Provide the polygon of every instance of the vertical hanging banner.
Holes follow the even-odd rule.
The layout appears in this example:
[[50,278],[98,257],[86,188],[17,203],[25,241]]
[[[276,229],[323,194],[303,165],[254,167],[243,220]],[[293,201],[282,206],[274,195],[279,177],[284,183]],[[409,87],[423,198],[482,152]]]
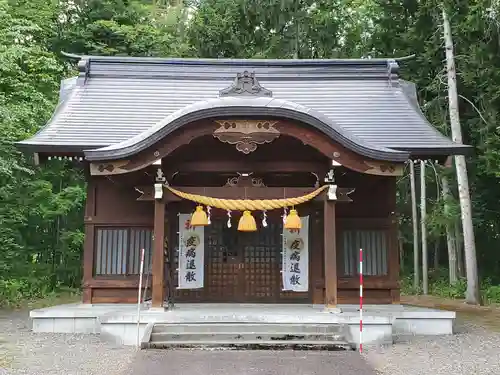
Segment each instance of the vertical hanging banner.
[[308,288],[309,254],[308,255],[309,235],[309,216],[301,217],[302,227],[300,230],[293,230],[283,229],[282,275],[283,291],[307,292]]
[[203,288],[204,284],[204,227],[192,227],[190,224],[191,214],[179,214],[179,246],[178,285],[177,289],[196,289]]

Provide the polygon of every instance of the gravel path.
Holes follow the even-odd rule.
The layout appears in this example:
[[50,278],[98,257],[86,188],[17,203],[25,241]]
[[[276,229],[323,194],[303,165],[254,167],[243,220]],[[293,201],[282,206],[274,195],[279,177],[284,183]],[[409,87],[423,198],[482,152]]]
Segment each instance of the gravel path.
[[358,353],[346,352],[302,352],[280,351],[276,352],[250,351],[245,352],[219,351],[148,351],[136,352],[134,348],[117,346],[101,342],[98,336],[57,334],[34,334],[29,331],[30,323],[27,313],[0,314],[0,375],[146,375],[165,374],[186,375],[238,374],[245,375],[258,374],[275,375],[292,373],[314,375],[328,374],[357,375],[373,374],[369,367],[374,367],[383,375],[476,375],[500,375],[500,333],[487,330],[468,324],[461,324],[457,335],[445,337],[422,337],[400,338],[396,345],[378,348],[367,348],[363,354],[370,366],[360,359]]
[[124,375],[259,375],[377,375],[373,368],[366,363],[357,352],[334,351],[330,352],[314,351],[232,351],[199,351],[179,350],[169,351],[163,350],[153,351],[141,351],[135,362]]
[[30,331],[30,321],[27,313],[0,314],[0,375],[88,375],[119,375],[130,365],[136,353],[134,348],[120,347],[101,342],[98,336],[90,335],[48,334],[35,334]]
[[457,328],[457,334],[452,336],[400,338],[396,344],[391,346],[365,350],[364,356],[382,375],[430,375],[480,375],[500,375],[500,333],[475,326],[469,323],[460,323]]

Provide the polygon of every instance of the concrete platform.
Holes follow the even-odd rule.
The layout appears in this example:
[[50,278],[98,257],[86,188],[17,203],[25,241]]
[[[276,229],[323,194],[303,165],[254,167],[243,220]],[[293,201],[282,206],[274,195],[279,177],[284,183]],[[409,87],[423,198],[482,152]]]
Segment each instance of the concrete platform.
[[[339,325],[348,327],[348,341],[353,344],[359,344],[359,316],[358,307],[354,305],[339,305],[340,313],[326,310],[323,305],[271,304],[177,304],[172,310],[152,309],[147,303],[142,306],[139,326],[141,340],[145,340],[151,333],[154,324],[179,325],[179,329],[184,326],[189,326],[191,331],[209,330],[220,329],[221,333],[226,332],[229,325],[237,326],[240,331],[249,333],[251,326],[260,325],[265,328],[279,325],[300,331],[300,327]],[[75,333],[100,334],[112,341],[126,345],[135,345],[137,341],[137,305],[129,304],[102,304],[96,305],[68,304],[30,311],[34,332]],[[453,333],[454,312],[445,311],[402,305],[368,305],[364,307],[363,326],[363,345],[392,344],[394,334],[428,335],[444,335]]]

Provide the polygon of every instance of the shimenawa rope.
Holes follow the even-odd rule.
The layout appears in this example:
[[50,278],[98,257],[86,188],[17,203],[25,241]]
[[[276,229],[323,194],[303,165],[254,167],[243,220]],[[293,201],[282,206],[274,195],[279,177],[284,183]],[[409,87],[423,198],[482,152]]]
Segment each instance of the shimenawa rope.
[[262,211],[287,207],[298,205],[311,200],[328,188],[327,184],[306,195],[298,197],[291,198],[258,200],[236,199],[223,199],[204,196],[196,194],[192,194],[180,191],[165,184],[166,188],[179,197],[185,199],[207,206],[227,210],[231,210],[246,211],[244,210],[255,211],[260,210]]

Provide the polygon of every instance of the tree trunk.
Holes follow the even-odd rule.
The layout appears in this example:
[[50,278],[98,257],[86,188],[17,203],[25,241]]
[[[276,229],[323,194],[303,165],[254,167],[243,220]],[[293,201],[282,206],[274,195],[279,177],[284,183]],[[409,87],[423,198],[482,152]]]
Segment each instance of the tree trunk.
[[413,264],[414,268],[414,290],[418,292],[420,281],[420,275],[419,268],[420,270],[419,259],[419,253],[418,230],[417,205],[416,200],[415,174],[414,160],[410,160],[410,168],[411,190],[412,213],[413,235],[413,250],[414,260]]
[[439,257],[440,241],[440,237],[436,238],[434,245],[433,264],[433,268],[435,271],[439,269]]
[[420,177],[421,189],[420,193],[421,197],[421,219],[422,259],[422,274],[423,294],[426,295],[428,294],[428,256],[427,241],[426,218],[426,194],[425,171],[425,161],[421,159],[420,164],[421,168],[420,173]]
[[455,236],[454,227],[453,229],[454,224],[449,221],[449,200],[451,196],[450,191],[448,180],[447,176],[442,176],[442,194],[444,203],[444,207],[445,215],[447,219],[446,228],[446,233],[448,254],[449,270],[449,281],[451,285],[455,284],[458,280],[457,273],[457,254]]
[[400,270],[404,270],[405,267],[404,262],[404,244],[402,235],[400,233],[398,241],[399,249],[399,256]]
[[463,244],[460,227],[460,219],[456,219],[454,226],[455,240],[455,245],[457,256],[457,269],[459,277],[465,277],[463,250],[463,248],[462,244]]
[[[471,204],[468,180],[466,161],[464,155],[457,155],[455,160],[461,212],[464,243],[465,261],[467,280],[466,302],[472,304],[479,304],[480,300],[475,242],[473,229]],[[458,99],[453,44],[449,20],[444,6],[442,11],[443,19],[443,23],[446,57],[448,84],[449,112],[453,141],[457,143],[462,143],[462,139],[458,106]]]

